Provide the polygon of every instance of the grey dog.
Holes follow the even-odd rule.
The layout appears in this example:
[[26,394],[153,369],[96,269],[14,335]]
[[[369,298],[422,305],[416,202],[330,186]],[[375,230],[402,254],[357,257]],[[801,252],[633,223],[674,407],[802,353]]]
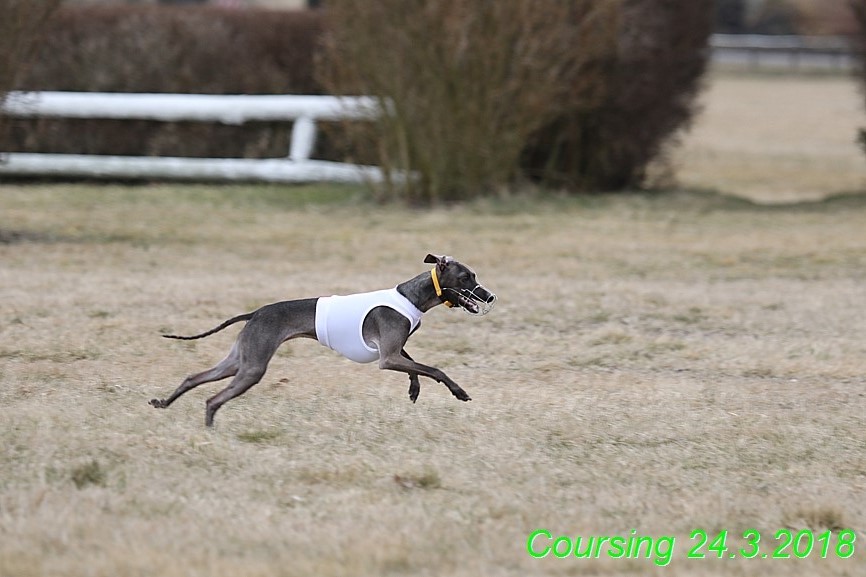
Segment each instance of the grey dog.
[[190,376],[166,399],[151,399],[150,404],[156,408],[166,408],[186,392],[202,384],[234,376],[229,385],[206,401],[205,424],[212,427],[215,413],[226,402],[244,393],[261,380],[273,355],[283,342],[298,337],[314,339],[357,362],[371,362],[378,359],[379,368],[409,373],[409,396],[414,404],[420,392],[419,375],[431,378],[445,385],[458,400],[471,401],[468,394],[441,370],[416,362],[405,352],[404,345],[420,324],[421,315],[439,304],[460,308],[473,315],[482,315],[491,311],[497,296],[477,282],[475,273],[468,267],[450,257],[428,254],[423,262],[435,265],[431,271],[420,274],[392,289],[352,295],[302,299],[278,302],[264,306],[255,311],[231,318],[209,331],[193,336],[162,335],[166,338],[190,340],[206,337],[240,321],[247,321],[227,357],[210,369]]

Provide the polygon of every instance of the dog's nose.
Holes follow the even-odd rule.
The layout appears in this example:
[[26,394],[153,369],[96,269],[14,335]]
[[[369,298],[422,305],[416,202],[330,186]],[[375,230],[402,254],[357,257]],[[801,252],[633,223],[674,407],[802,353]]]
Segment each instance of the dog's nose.
[[481,300],[482,300],[487,304],[493,304],[497,299],[496,295],[487,289],[483,285],[479,285],[480,293]]

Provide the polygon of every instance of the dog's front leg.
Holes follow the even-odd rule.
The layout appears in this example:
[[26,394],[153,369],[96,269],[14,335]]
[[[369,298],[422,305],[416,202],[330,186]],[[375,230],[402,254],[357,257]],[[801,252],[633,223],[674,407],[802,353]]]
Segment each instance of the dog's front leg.
[[410,381],[409,390],[408,392],[410,400],[415,403],[420,393],[420,384],[418,375],[415,373],[410,373],[409,375]]
[[[409,373],[409,378],[410,382],[409,389],[408,393],[411,401],[415,403],[420,393],[420,383],[419,378],[417,373]],[[414,362],[414,360],[403,348],[401,351],[401,355],[409,360]]]
[[410,375],[410,395],[412,383],[411,380],[413,373],[417,376],[422,375],[433,379],[445,385],[457,399],[464,401],[471,400],[470,396],[455,382],[439,369],[418,363],[403,356],[398,352],[395,354],[383,354],[380,350],[380,357],[379,366],[381,369],[405,372]]
[[[412,379],[414,374],[416,381],[418,376],[426,376],[446,385],[453,395],[463,401],[471,400],[468,394],[456,383],[440,370],[414,361],[405,354],[404,347],[409,335],[409,321],[398,312],[386,307],[377,307],[367,315],[363,327],[363,334],[366,340],[377,344],[379,351],[379,367],[383,369],[404,372],[410,375],[410,399],[415,383]],[[416,388],[420,392],[420,382]]]

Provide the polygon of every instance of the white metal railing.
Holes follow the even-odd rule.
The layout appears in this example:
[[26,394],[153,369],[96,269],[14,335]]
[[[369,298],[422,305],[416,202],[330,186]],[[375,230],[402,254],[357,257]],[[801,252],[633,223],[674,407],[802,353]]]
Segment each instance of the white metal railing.
[[746,66],[751,68],[824,69],[848,70],[854,67],[860,54],[858,49],[849,38],[837,36],[761,35],[748,34],[713,34],[709,40],[714,62],[722,64]]
[[0,153],[0,175],[72,176],[98,178],[207,180],[256,180],[278,182],[334,181],[341,182],[380,182],[383,177],[382,171],[377,167],[310,159],[316,139],[316,121],[355,120],[375,120],[381,111],[375,98],[295,95],[221,95],[42,92],[12,92],[0,105],[0,111],[9,117],[22,118],[42,117],[147,120],[168,122],[179,121],[215,122],[237,125],[252,121],[293,121],[289,152],[286,158],[257,159],[227,158],[145,157],[96,155],[24,153]]

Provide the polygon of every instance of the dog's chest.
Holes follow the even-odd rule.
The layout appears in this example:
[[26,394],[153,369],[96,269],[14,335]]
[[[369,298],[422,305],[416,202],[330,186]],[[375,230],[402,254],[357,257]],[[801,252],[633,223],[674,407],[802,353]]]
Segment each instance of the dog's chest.
[[319,298],[317,302],[315,323],[317,339],[322,344],[336,351],[348,359],[361,363],[368,363],[378,360],[379,354],[377,349],[365,342],[362,332],[364,319],[371,310],[381,305],[396,310],[410,321],[410,332],[416,328],[420,322],[423,313],[395,289],[384,290],[343,296],[339,295]]

